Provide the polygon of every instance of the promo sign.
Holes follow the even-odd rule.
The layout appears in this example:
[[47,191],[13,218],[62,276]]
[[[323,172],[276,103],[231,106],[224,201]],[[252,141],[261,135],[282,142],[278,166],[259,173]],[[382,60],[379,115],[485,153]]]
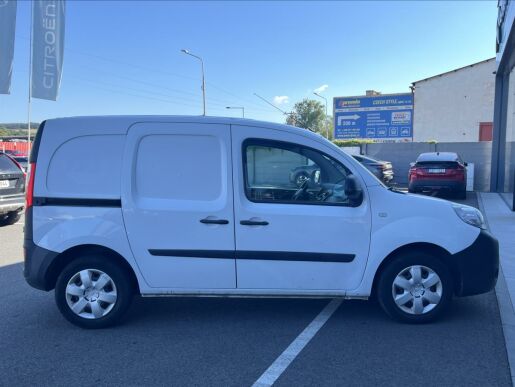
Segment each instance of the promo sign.
[[339,97],[334,97],[334,115],[335,139],[352,139],[356,138],[377,139],[411,139],[413,135],[412,131],[413,109],[413,96],[410,92],[406,94],[382,95],[377,96]]

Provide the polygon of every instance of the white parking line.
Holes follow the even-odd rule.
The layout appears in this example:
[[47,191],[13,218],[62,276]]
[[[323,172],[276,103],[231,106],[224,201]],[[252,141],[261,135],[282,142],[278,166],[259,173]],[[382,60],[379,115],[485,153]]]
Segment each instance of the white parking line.
[[342,302],[342,299],[332,299],[315,318],[283,352],[261,376],[253,385],[253,387],[259,387],[272,386],[280,376],[297,356],[328,320],[338,308]]

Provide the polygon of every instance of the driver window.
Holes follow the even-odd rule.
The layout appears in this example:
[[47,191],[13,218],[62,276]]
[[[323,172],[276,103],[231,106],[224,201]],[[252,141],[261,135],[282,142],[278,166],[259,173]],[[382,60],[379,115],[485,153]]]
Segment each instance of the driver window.
[[345,193],[345,179],[351,172],[340,163],[332,158],[314,149],[282,142],[263,140],[246,140],[243,149],[245,176],[245,190],[248,199],[255,202],[310,204],[328,204],[351,205]]

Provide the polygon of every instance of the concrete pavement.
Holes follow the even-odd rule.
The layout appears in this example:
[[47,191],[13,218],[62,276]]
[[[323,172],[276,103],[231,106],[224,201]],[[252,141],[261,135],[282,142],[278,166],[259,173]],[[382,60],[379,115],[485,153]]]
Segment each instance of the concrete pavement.
[[496,290],[506,344],[507,353],[510,365],[512,382],[515,386],[515,278],[515,213],[509,209],[505,200],[498,193],[479,193],[479,200],[480,207],[485,216],[487,222],[491,232],[499,239],[500,255],[500,273],[497,285]]

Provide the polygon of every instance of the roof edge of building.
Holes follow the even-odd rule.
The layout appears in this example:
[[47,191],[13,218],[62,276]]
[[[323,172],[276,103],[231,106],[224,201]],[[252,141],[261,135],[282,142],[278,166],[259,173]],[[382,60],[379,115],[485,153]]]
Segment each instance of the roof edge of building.
[[471,67],[491,61],[495,60],[497,58],[493,57],[468,65],[464,66],[451,70],[435,75],[419,80],[412,82],[412,85],[429,80],[435,78],[439,77],[452,73]]

